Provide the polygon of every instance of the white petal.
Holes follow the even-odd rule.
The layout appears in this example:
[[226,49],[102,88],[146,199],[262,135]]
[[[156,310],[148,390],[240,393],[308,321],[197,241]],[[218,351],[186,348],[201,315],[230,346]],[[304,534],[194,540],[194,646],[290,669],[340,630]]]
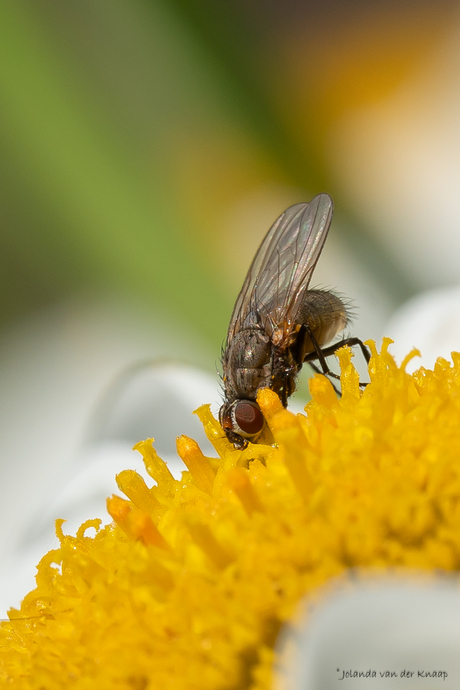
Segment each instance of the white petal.
[[416,358],[409,363],[406,371],[413,372],[421,366],[432,369],[439,355],[450,361],[452,351],[460,351],[460,287],[434,290],[419,295],[402,306],[394,315],[385,328],[385,334],[394,340],[391,350],[399,363],[414,346],[421,351],[421,358]]
[[[300,620],[285,627],[279,642],[282,658],[274,686],[278,690],[361,690],[365,689],[382,690],[404,689],[413,690],[422,688],[456,690],[460,687],[460,590],[458,579],[447,577],[428,582],[427,578],[418,580],[402,578],[377,579],[338,591],[325,600],[310,618],[300,616]],[[418,673],[447,672],[446,678],[420,677]],[[353,672],[375,672],[375,677],[353,677]],[[387,671],[396,675],[392,677],[385,676]]]

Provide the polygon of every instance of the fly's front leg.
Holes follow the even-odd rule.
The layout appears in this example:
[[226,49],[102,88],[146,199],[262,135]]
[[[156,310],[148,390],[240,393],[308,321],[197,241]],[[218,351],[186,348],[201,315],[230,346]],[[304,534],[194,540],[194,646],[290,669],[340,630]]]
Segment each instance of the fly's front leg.
[[295,389],[295,376],[297,369],[295,368],[288,368],[283,372],[282,376],[283,384],[281,389],[279,393],[282,404],[286,409],[288,402],[288,398],[294,393]]
[[288,392],[285,383],[284,383],[282,388],[279,393],[279,396],[281,400],[281,402],[284,408],[287,408],[288,398]]

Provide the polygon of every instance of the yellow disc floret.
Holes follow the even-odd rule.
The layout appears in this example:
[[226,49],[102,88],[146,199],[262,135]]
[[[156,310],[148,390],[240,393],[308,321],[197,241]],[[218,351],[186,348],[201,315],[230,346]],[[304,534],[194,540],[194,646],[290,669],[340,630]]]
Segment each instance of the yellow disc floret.
[[371,341],[370,383],[362,393],[348,348],[340,350],[342,398],[338,399],[328,379],[318,374],[310,382],[312,399],[302,416],[284,410],[274,392],[264,389],[257,398],[276,444],[250,444],[241,452],[230,445],[207,405],[196,411],[218,456],[208,459],[195,442],[185,436],[178,438],[177,449],[187,468],[180,481],[175,480],[148,440],[136,445],[155,484],[150,489],[140,475],[128,469],[116,477],[124,498],[115,495],[107,501],[113,524],[101,529],[99,521],[88,520],[73,537],[62,533],[62,520],[56,521],[60,547],[44,556],[38,567],[37,588],[26,596],[19,611],[11,609],[9,622],[0,625],[0,679],[5,687],[31,690],[80,689],[89,690],[170,690],[269,689],[274,641],[282,623],[290,617],[302,597],[350,567],[444,569],[460,568],[460,355],[453,353],[453,364],[439,358],[433,371],[421,369],[411,376],[404,371],[410,356],[398,367],[387,350],[390,340],[385,338],[380,354]]

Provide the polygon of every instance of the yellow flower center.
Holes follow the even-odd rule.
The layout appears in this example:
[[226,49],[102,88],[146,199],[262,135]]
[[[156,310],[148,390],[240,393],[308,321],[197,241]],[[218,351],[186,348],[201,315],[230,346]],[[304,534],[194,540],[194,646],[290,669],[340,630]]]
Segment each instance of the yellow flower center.
[[[250,444],[243,452],[232,448],[207,405],[196,410],[218,458],[205,457],[196,443],[185,436],[178,438],[177,449],[187,468],[180,481],[175,480],[148,440],[136,445],[155,484],[150,489],[139,474],[129,469],[117,476],[119,489],[127,496],[108,498],[108,509],[114,522],[101,530],[95,520],[84,523],[74,537],[62,534],[62,520],[56,521],[60,548],[45,555],[38,566],[37,587],[25,597],[20,610],[10,610],[11,621],[0,626],[0,679],[15,688],[39,689],[78,688],[142,690],[246,688],[266,690],[270,687],[274,640],[283,622],[291,617],[300,599],[349,567],[389,568],[458,569],[460,561],[460,355],[453,353],[453,365],[440,358],[433,370],[407,374],[404,368],[412,354],[398,368],[387,350],[390,340],[385,338],[380,354],[371,341],[370,385],[361,393],[349,349],[340,350],[342,398],[338,399],[328,379],[317,374],[310,382],[312,398],[304,415],[294,415],[283,408],[274,392],[264,389],[257,398],[276,444]],[[98,530],[94,537],[85,535],[90,526]]]

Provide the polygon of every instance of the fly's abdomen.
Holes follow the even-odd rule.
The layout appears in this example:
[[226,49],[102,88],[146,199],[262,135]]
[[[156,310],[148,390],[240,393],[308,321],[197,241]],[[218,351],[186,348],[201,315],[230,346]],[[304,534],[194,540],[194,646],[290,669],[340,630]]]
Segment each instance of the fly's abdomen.
[[[333,293],[320,290],[308,290],[305,294],[298,316],[299,323],[308,325],[319,346],[324,347],[343,331],[347,324],[348,318],[346,307],[340,298]],[[312,343],[307,341],[307,352],[313,352],[314,348]]]

